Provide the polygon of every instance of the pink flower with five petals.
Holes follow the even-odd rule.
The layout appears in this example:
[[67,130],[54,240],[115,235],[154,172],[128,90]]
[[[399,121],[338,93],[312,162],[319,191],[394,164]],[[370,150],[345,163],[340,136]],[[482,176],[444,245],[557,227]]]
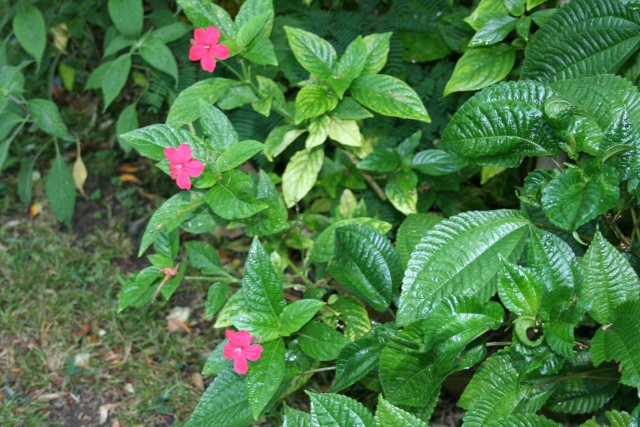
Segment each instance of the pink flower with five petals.
[[192,151],[187,144],[183,143],[177,148],[164,148],[164,155],[170,163],[169,168],[171,174],[171,178],[175,179],[179,188],[189,190],[191,189],[191,182],[190,177],[197,177],[201,175],[205,167],[203,163],[195,159],[192,159]]
[[234,360],[234,369],[238,374],[245,375],[248,370],[248,365],[247,360],[254,361],[258,360],[261,356],[263,348],[260,344],[250,344],[253,338],[246,330],[241,330],[237,333],[231,330],[226,330],[225,334],[230,343],[223,345],[224,357],[229,360]]
[[212,25],[206,29],[200,28],[194,30],[194,39],[191,40],[191,46],[189,54],[189,59],[193,61],[201,61],[201,65],[202,69],[212,73],[216,66],[216,59],[225,60],[229,57],[230,51],[228,47],[218,43],[220,36],[220,31]]

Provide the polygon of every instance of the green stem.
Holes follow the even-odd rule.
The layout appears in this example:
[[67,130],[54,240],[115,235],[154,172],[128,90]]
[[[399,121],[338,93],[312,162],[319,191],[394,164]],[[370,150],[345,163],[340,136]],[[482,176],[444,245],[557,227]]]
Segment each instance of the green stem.
[[313,285],[313,281],[312,283],[303,273],[300,269],[298,269],[296,265],[287,257],[285,257],[285,259],[289,267],[295,272],[296,276],[293,277],[298,277],[304,281],[306,285],[311,286]]
[[336,367],[334,366],[332,367],[327,367],[314,369],[307,371],[306,370],[303,374],[299,374],[302,375],[312,374],[314,373],[331,371],[336,370]]
[[228,64],[222,61],[219,61],[219,64],[220,63],[233,73],[241,82],[246,83],[246,82],[245,78],[232,67]]
[[[364,178],[374,191],[379,198],[383,201],[387,201],[387,196],[374,179],[370,175],[363,171],[361,171]],[[340,149],[356,167],[359,162],[355,156],[344,148],[340,147]]]
[[215,276],[185,276],[184,278],[185,280],[202,281],[220,281],[226,283],[239,283],[239,280],[229,275],[219,277]]

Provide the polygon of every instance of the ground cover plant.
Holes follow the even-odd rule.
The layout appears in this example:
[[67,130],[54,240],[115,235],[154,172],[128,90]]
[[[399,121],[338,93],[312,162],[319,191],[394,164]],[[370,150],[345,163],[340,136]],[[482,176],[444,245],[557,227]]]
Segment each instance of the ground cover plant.
[[[117,133],[122,143],[150,160],[175,183],[174,193],[151,214],[138,250],[150,263],[124,283],[119,298],[118,311],[139,310],[171,298],[179,287],[208,284],[204,315],[225,339],[214,345],[202,373],[214,376],[186,425],[190,426],[241,426],[269,424],[292,426],[426,426],[441,396],[464,377],[457,405],[465,411],[463,426],[637,425],[640,418],[640,296],[637,203],[640,167],[640,96],[638,92],[640,13],[635,3],[621,0],[574,0],[563,5],[539,0],[483,0],[474,4],[433,0],[343,2],[335,9],[320,3],[248,0],[236,7],[199,0],[178,0],[178,5],[195,30],[186,36],[190,65],[212,74],[176,93],[164,122]],[[133,48],[91,74],[108,104],[115,98],[107,73],[126,68],[137,49],[148,64],[181,81],[163,45],[144,57],[143,13],[125,17],[115,0],[108,7],[123,46]],[[225,269],[211,234],[219,231],[240,236],[229,247],[247,256],[243,265]]]

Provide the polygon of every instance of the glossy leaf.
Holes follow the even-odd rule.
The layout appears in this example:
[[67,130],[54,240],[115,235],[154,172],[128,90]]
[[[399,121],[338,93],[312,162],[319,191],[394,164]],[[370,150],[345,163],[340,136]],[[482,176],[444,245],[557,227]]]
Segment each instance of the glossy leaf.
[[292,409],[285,405],[285,411],[283,427],[312,427],[312,423],[311,414],[304,412]]
[[315,315],[325,303],[322,301],[311,299],[303,299],[289,304],[285,307],[280,315],[280,322],[282,325],[281,332],[282,336],[288,336],[296,332],[312,319]]
[[360,133],[360,129],[358,123],[354,120],[344,120],[331,116],[328,119],[327,130],[327,134],[329,138],[344,145],[356,147],[362,146],[362,137]]
[[226,150],[235,145],[238,141],[238,135],[228,117],[221,111],[206,101],[200,100],[198,103],[200,110],[200,122],[204,131],[210,138],[213,150]]
[[253,186],[253,182],[250,177],[237,170],[233,170],[223,174],[220,183],[210,189],[206,196],[206,200],[214,213],[227,220],[241,219],[248,218],[267,208],[268,205],[256,199],[250,192]]
[[390,403],[382,397],[382,393],[378,397],[378,403],[375,418],[378,427],[389,426],[420,427],[428,427],[428,424],[412,414]]
[[497,45],[486,47],[476,47],[468,49],[458,61],[451,78],[448,82],[444,90],[444,97],[454,92],[478,90],[500,81],[506,77],[514,66],[516,55],[515,49],[508,45],[502,43]]
[[467,162],[483,165],[514,167],[518,166],[526,156],[544,155],[553,157],[559,152],[556,138],[551,131],[544,118],[543,105],[551,93],[548,88],[540,84],[528,81],[521,81],[501,84],[485,89],[466,102],[455,114],[442,135],[442,146]]
[[304,87],[299,91],[296,97],[296,109],[295,122],[297,124],[307,119],[319,116],[335,108],[339,100],[338,96],[326,86],[313,84]]
[[411,171],[402,171],[390,176],[385,187],[385,193],[394,207],[405,215],[408,215],[417,213],[417,202],[418,196],[417,191],[418,179],[415,173]]
[[497,18],[501,18],[508,15],[509,11],[505,6],[504,0],[481,0],[480,2],[472,14],[465,18],[464,21],[470,25],[474,30],[478,31],[491,20]]
[[116,124],[116,135],[121,148],[127,153],[131,151],[132,147],[122,136],[126,133],[133,131],[139,128],[139,123],[136,108],[137,104],[133,103],[122,110],[118,117]]
[[206,28],[211,25],[216,26],[225,38],[234,39],[237,35],[237,29],[235,24],[226,10],[215,3],[209,2],[204,2],[200,0],[178,0],[177,2],[183,9],[186,15],[196,28]]
[[246,388],[250,408],[254,418],[257,419],[266,408],[268,403],[272,400],[285,376],[285,353],[286,349],[282,339],[262,344],[263,350],[260,359],[252,363],[247,373]]
[[544,324],[543,331],[545,341],[553,351],[566,359],[571,359],[575,358],[575,354],[573,352],[574,340],[574,325],[566,322],[548,322]]
[[529,221],[521,212],[507,210],[498,210],[489,212],[470,212],[461,214],[443,221],[428,231],[412,253],[403,282],[397,319],[398,325],[405,325],[422,318],[428,313],[433,303],[450,295],[457,294],[464,288],[464,294],[477,297],[482,301],[486,300],[496,292],[495,277],[499,269],[499,264],[495,262],[496,256],[501,255],[508,260],[515,261],[521,254],[528,231]]
[[510,427],[514,426],[525,427],[562,427],[562,425],[543,416],[529,413],[530,414],[515,414],[492,421],[486,424],[487,427]]
[[224,152],[220,154],[216,160],[215,164],[218,170],[222,172],[228,171],[236,168],[252,158],[262,150],[263,144],[258,141],[252,140],[244,140],[236,143],[232,145]]
[[519,316],[524,315],[534,316],[538,313],[543,297],[543,287],[533,270],[506,262],[504,259],[500,259],[501,268],[498,274],[498,291],[501,301],[510,311]]
[[207,298],[205,304],[205,319],[209,319],[213,318],[226,302],[229,294],[228,286],[222,283],[216,282],[211,285],[208,290],[207,294]]
[[271,131],[267,137],[264,147],[264,155],[271,161],[280,154],[301,135],[307,131],[304,129],[299,129],[293,126],[278,126]]
[[335,251],[335,232],[337,228],[351,224],[359,224],[367,226],[380,233],[383,234],[387,233],[392,227],[390,223],[373,218],[362,217],[360,218],[347,219],[338,221],[332,224],[320,233],[316,239],[310,255],[311,259],[317,262],[328,262],[333,258]]
[[368,50],[367,45],[360,35],[355,40],[348,45],[338,64],[338,75],[326,81],[336,93],[341,100],[346,91],[350,86],[354,79],[360,76],[368,59]]
[[394,77],[386,75],[364,75],[354,80],[350,88],[353,98],[364,106],[378,113],[389,116],[417,120],[430,123],[431,120],[420,98],[413,89],[404,82]]
[[343,395],[328,393],[315,393],[307,392],[311,400],[311,417],[313,426],[324,427],[338,426],[343,427],[377,427],[373,416],[362,403]]
[[359,162],[357,166],[360,169],[367,171],[381,173],[386,173],[391,172],[401,166],[402,160],[399,154],[393,150],[385,148],[375,150]]
[[417,153],[416,153],[411,162],[411,167],[428,176],[440,176],[454,173],[464,166],[464,163],[448,152],[443,150],[435,149],[428,149]]
[[364,377],[368,373],[376,367],[386,340],[374,333],[371,333],[366,336],[344,346],[341,350],[337,358],[336,365],[336,380],[331,389],[332,392],[336,392],[348,387]]
[[384,311],[389,307],[393,289],[399,287],[402,276],[400,260],[395,249],[388,239],[366,227],[354,226],[339,227],[336,231],[336,250],[331,269],[331,273],[344,287],[353,292],[378,311]]
[[376,74],[382,70],[387,62],[387,58],[390,48],[390,40],[392,33],[388,31],[387,33],[373,34],[364,37],[363,41],[365,42],[368,52],[367,58],[361,73],[361,75],[371,75]]
[[396,240],[396,248],[404,269],[406,269],[411,254],[426,233],[432,228],[443,220],[444,218],[435,215],[419,214],[411,214],[406,217],[398,229]]
[[300,201],[311,189],[315,184],[323,162],[324,156],[324,152],[321,148],[317,148],[310,151],[306,150],[299,151],[293,155],[288,163],[282,176],[283,183],[282,190],[285,202],[287,207],[291,207]]
[[244,296],[248,306],[254,311],[266,314],[271,317],[277,319],[283,311],[286,305],[283,292],[283,286],[279,277],[272,266],[269,256],[257,238],[254,238],[248,254],[245,266],[245,274],[243,281]]
[[189,132],[183,129],[177,129],[168,125],[151,125],[127,133],[120,136],[141,154],[141,155],[157,161],[165,160],[164,148],[176,148],[182,143],[189,143],[190,147],[194,147],[193,140]]
[[312,33],[300,29],[285,26],[284,29],[287,35],[290,47],[299,63],[309,72],[323,79],[328,79],[332,77],[337,68],[337,55],[334,49],[327,41]]
[[324,323],[316,322],[311,322],[298,332],[299,345],[303,352],[314,359],[322,361],[327,361],[336,359],[345,345],[349,342],[346,337],[334,329]]
[[510,32],[514,30],[518,21],[517,19],[511,16],[504,16],[504,17],[492,19],[476,32],[474,36],[468,44],[472,47],[485,46],[497,43],[503,40]]

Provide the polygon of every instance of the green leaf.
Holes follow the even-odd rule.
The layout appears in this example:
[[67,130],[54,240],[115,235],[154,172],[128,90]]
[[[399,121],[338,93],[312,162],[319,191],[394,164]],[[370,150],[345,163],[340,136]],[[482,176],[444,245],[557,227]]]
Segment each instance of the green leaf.
[[185,245],[187,258],[192,266],[199,270],[206,275],[212,275],[225,274],[222,263],[216,250],[211,244],[199,241],[188,241]]
[[96,68],[92,72],[89,76],[85,85],[84,90],[94,89],[98,89],[102,88],[104,76],[111,65],[114,61],[107,61],[102,63]]
[[593,376],[595,369],[589,355],[589,351],[578,351],[574,360],[567,360],[564,364],[565,379],[561,381],[545,406],[556,412],[575,414],[585,414],[597,411],[613,398],[619,388],[617,368],[613,366],[608,366],[598,369],[598,376]]
[[419,214],[411,214],[406,217],[398,229],[396,240],[396,248],[404,269],[405,270],[412,253],[426,232],[441,222],[444,218],[435,215]]
[[396,251],[388,239],[367,227],[352,225],[336,228],[336,248],[333,262],[330,270],[332,275],[347,289],[354,293],[378,311],[384,311],[389,307],[393,290],[399,287],[402,276],[402,267]]
[[604,238],[600,232],[596,231],[594,238],[583,259],[583,265],[585,277],[582,295],[590,305],[589,313],[594,320],[603,325],[613,322],[613,313],[619,305],[627,301],[637,301],[640,293],[640,280],[625,257]]
[[230,370],[223,370],[218,375],[212,384],[208,387],[186,425],[188,427],[213,427],[217,426],[234,427],[245,427],[254,421],[247,396],[245,381],[244,377],[236,374]]
[[478,90],[491,85],[504,79],[509,73],[514,65],[516,57],[516,50],[510,46],[503,43],[487,47],[477,47],[469,48],[457,62],[452,75],[444,90],[444,97],[454,92]]
[[245,265],[245,274],[243,280],[244,297],[250,309],[256,312],[265,314],[275,319],[276,323],[278,318],[283,311],[286,305],[284,298],[284,292],[281,280],[271,264],[269,256],[257,238],[254,238],[249,251]]
[[258,200],[249,192],[253,187],[253,181],[249,176],[237,170],[232,170],[223,174],[219,183],[208,191],[206,198],[207,202],[215,214],[227,220],[231,220],[248,218],[267,208],[268,205]]
[[573,351],[574,341],[574,325],[566,322],[545,322],[543,329],[544,339],[553,351],[566,359],[572,359],[576,357]]
[[[247,24],[251,19],[264,13],[270,12],[273,13],[273,2],[270,0],[246,0],[242,5],[236,16],[236,24],[241,27]],[[270,35],[271,27],[268,27],[269,32],[264,34],[265,38]]]
[[622,374],[620,383],[634,387],[640,387],[640,341],[637,337],[640,333],[640,301],[627,301],[616,308],[613,314],[613,323],[598,329],[591,342],[590,352],[593,363],[596,367],[606,361],[617,361]]
[[142,0],[108,0],[108,6],[109,16],[120,33],[130,38],[134,39],[140,36],[142,32],[143,20],[143,4]]
[[127,307],[137,307],[145,305],[150,302],[157,287],[153,285],[161,279],[162,275],[157,267],[154,266],[143,269],[130,278],[119,293],[119,301],[118,313]]
[[205,303],[205,319],[209,319],[213,318],[226,302],[229,292],[227,284],[216,282],[211,284],[208,290],[207,295],[207,299]]
[[131,146],[125,139],[121,137],[124,134],[139,128],[139,124],[136,109],[136,103],[133,103],[122,110],[118,117],[116,124],[116,135],[121,148],[127,153],[131,151]]
[[232,145],[216,159],[215,165],[218,170],[222,172],[228,171],[241,165],[263,150],[263,144],[258,141],[252,140],[245,140]]
[[150,39],[140,47],[140,54],[145,61],[153,67],[170,75],[177,83],[178,79],[178,70],[177,63],[171,51],[167,46],[167,45],[160,41],[155,39]]
[[487,427],[510,427],[514,426],[525,427],[560,427],[564,426],[543,416],[535,414],[515,414],[496,420],[494,420],[486,424]]
[[289,228],[288,217],[288,211],[279,193],[267,173],[261,170],[258,183],[257,196],[258,200],[268,205],[268,208],[255,215],[250,221],[245,231],[250,236],[264,236],[281,232]]
[[73,216],[76,196],[76,191],[72,175],[60,154],[58,152],[47,177],[45,187],[47,198],[51,206],[53,212],[57,220],[65,223],[69,228],[71,225],[71,220]]
[[232,318],[237,315],[250,312],[250,310],[244,298],[242,287],[229,297],[219,314],[214,325],[215,328],[227,328],[233,325]]
[[252,17],[250,19],[243,23],[238,32],[236,41],[238,42],[241,50],[249,45],[265,28],[268,24],[272,27],[273,23],[272,23],[274,14],[273,10],[271,10]]
[[196,28],[206,28],[211,25],[219,29],[223,36],[228,39],[235,39],[237,35],[237,28],[227,11],[223,7],[211,2],[205,2],[201,0],[178,0],[177,2],[183,9],[186,15]]
[[305,147],[309,150],[315,147],[323,144],[326,140],[328,136],[328,130],[330,119],[328,115],[323,115],[310,121],[308,128],[309,134],[305,142]]
[[418,179],[415,173],[411,171],[401,171],[390,176],[385,187],[385,193],[394,207],[405,215],[408,215],[417,213],[417,201],[418,197],[416,188],[418,183]]
[[285,202],[287,207],[291,207],[300,201],[311,189],[315,184],[323,162],[324,156],[324,152],[322,148],[316,148],[312,150],[303,150],[299,151],[293,155],[288,163],[282,176],[282,190]]
[[22,0],[18,3],[16,15],[13,20],[13,30],[18,41],[25,51],[35,59],[39,67],[45,50],[47,38],[46,35],[46,29],[44,17],[38,8],[30,4],[26,0]]
[[512,31],[514,30],[518,21],[517,19],[511,16],[503,16],[505,17],[495,18],[490,20],[481,28],[477,31],[469,43],[470,47],[486,46],[500,42]]
[[533,316],[537,315],[539,309],[543,298],[543,287],[536,276],[533,270],[506,262],[502,257],[500,260],[501,268],[498,274],[498,291],[501,301],[510,311],[519,316],[524,315]]
[[348,344],[349,340],[343,335],[324,323],[318,322],[310,322],[298,332],[299,345],[303,352],[314,359],[322,361],[327,361],[336,359],[344,346]]
[[319,116],[334,109],[338,103],[339,99],[337,95],[326,86],[312,84],[302,88],[297,94],[295,104],[296,108],[295,119],[295,123],[298,124],[307,119]]
[[203,131],[210,137],[210,142],[212,150],[219,150],[228,149],[238,142],[238,135],[228,117],[220,110],[204,100],[199,100],[200,112],[200,123],[203,127]]
[[363,107],[358,103],[351,97],[344,97],[340,102],[337,107],[333,110],[331,114],[332,116],[342,120],[360,120],[373,117],[373,114]]
[[279,126],[272,130],[267,137],[264,148],[264,155],[271,161],[282,152],[302,134],[307,131],[304,129],[299,129],[293,126]]
[[523,63],[522,78],[550,82],[574,78],[613,73],[635,52],[640,41],[640,14],[618,1],[584,0],[566,4],[550,17],[546,22],[533,36],[527,48],[527,53]]
[[0,93],[3,93],[4,95],[19,94],[24,90],[24,86],[25,80],[24,76],[20,67],[11,66],[7,65],[2,65],[0,68]]
[[458,110],[443,133],[442,140],[443,147],[465,161],[481,165],[515,167],[521,163],[524,157],[543,155],[554,157],[558,152],[557,140],[546,123],[543,110],[543,104],[550,95],[550,89],[540,84],[529,81],[519,81],[500,84],[479,92]]
[[355,120],[343,120],[333,116],[329,116],[328,120],[327,133],[329,138],[344,145],[358,147],[362,147],[362,138],[358,124]]
[[284,28],[290,47],[299,63],[309,72],[323,79],[327,79],[332,78],[337,67],[337,55],[333,47],[325,40],[312,33],[300,29],[285,26]]
[[[499,269],[499,264],[494,261],[499,254],[509,261],[516,261],[521,254],[528,231],[529,222],[525,215],[518,211],[500,210],[487,212],[470,212],[461,214],[443,221],[428,231],[412,253],[404,278],[397,317],[397,325],[405,325],[422,318],[429,312],[432,303],[450,295],[459,294],[462,289],[465,295],[477,296],[481,300],[488,300],[496,291],[495,277]],[[434,265],[439,266],[437,270],[432,270]]]
[[105,104],[103,108],[103,113],[108,108],[112,101],[116,98],[123,88],[127,81],[131,67],[131,54],[124,54],[114,60],[104,72],[101,86]]
[[361,75],[371,75],[376,74],[382,70],[387,62],[387,58],[390,48],[390,39],[392,35],[391,31],[386,33],[372,34],[364,37],[363,41],[365,42],[368,52],[364,66]]
[[382,234],[386,234],[392,227],[390,223],[373,218],[362,217],[360,218],[347,219],[338,221],[332,224],[320,233],[316,239],[310,255],[310,259],[317,262],[328,262],[333,258],[335,246],[335,232],[337,228],[351,224],[358,224],[365,225]]
[[367,334],[372,329],[372,323],[369,317],[368,312],[362,301],[354,296],[341,296],[330,305],[332,309],[338,314],[340,320],[344,325],[344,335],[351,340],[355,340]]
[[150,220],[143,235],[138,256],[142,256],[146,249],[149,247],[162,231],[170,232],[177,228],[192,212],[205,203],[204,194],[196,191],[183,191],[174,195],[155,211]]
[[164,151],[165,148],[176,148],[182,143],[188,143],[193,149],[195,146],[194,141],[190,133],[184,129],[178,129],[168,125],[153,125],[134,130],[119,136],[123,139],[139,152],[143,156],[158,161],[165,160]]
[[352,84],[350,90],[354,99],[364,106],[378,113],[389,116],[417,120],[430,123],[431,120],[420,98],[413,89],[404,82],[394,77],[386,75],[364,75],[355,79]]
[[250,368],[247,373],[246,386],[246,390],[252,414],[255,419],[259,417],[277,392],[285,376],[285,346],[282,339],[263,344],[263,351],[260,359],[251,364]]
[[[171,232],[161,232],[158,237],[154,240],[153,247],[155,254],[153,255],[159,255],[166,258],[167,260],[171,262],[177,257],[180,245],[180,241],[179,230],[176,229]],[[173,267],[172,262],[168,266]]]
[[114,54],[121,50],[131,46],[135,43],[135,40],[126,37],[122,35],[118,34],[114,38],[110,40],[109,44],[105,48],[103,55],[103,58]]
[[474,30],[478,31],[491,20],[497,18],[501,18],[508,15],[509,11],[504,4],[504,0],[481,0],[479,4],[473,12],[473,13],[463,20],[470,25]]
[[367,171],[381,173],[387,173],[393,171],[401,166],[402,160],[399,154],[392,149],[382,148],[374,151],[359,162],[357,166],[360,169]]
[[557,226],[572,231],[603,213],[614,207],[619,197],[619,183],[614,171],[612,177],[604,167],[600,175],[592,178],[586,177],[581,169],[568,169],[553,179],[542,191],[542,208],[549,219]]
[[273,43],[268,39],[259,38],[253,41],[249,46],[242,54],[244,58],[256,64],[278,66],[278,63]]
[[67,128],[63,121],[56,104],[49,100],[43,99],[33,99],[28,101],[27,102],[27,106],[34,121],[40,129],[49,134],[65,140],[73,140],[73,137],[69,133]]
[[166,44],[175,41],[179,39],[191,31],[191,26],[181,21],[176,21],[163,26],[154,30],[151,34],[151,38],[159,41]]
[[382,394],[379,394],[378,399],[378,403],[376,411],[375,420],[379,427],[388,426],[420,427],[428,427],[428,424],[410,413],[391,404],[383,398]]
[[377,367],[382,350],[389,337],[376,332],[371,332],[364,337],[347,344],[341,350],[337,358],[336,365],[336,379],[330,391],[337,392],[348,387],[363,378],[370,372]]
[[302,299],[286,306],[280,315],[280,322],[282,326],[281,331],[281,336],[288,336],[296,332],[312,319],[321,307],[325,305],[325,302],[312,299]]
[[525,4],[526,0],[503,0],[504,2],[505,7],[508,9],[509,13],[515,16],[520,16],[524,14],[525,8]]
[[368,411],[364,405],[357,401],[346,396],[332,393],[315,393],[307,392],[311,400],[311,411],[312,425],[320,427],[331,427],[335,426],[346,427],[377,427],[373,415]]
[[296,410],[292,409],[285,404],[285,413],[283,427],[312,427],[312,423],[311,414]]
[[[557,236],[547,231],[532,227],[527,256],[528,262],[545,288],[546,293],[564,289],[563,293],[568,297],[575,292],[579,293],[579,285],[583,282],[582,274],[582,270],[571,247]],[[545,305],[548,298],[543,298],[543,305]]]
[[[32,188],[33,170],[35,162],[37,158],[36,156],[30,156],[23,159],[19,169],[17,190],[21,201],[23,204],[27,205],[31,202],[32,196]],[[1,165],[0,168],[1,171]]]
[[210,105],[216,102],[231,88],[240,86],[242,83],[230,79],[220,78],[212,78],[205,80],[199,81],[181,92],[170,107],[169,113],[166,121],[168,125],[181,125],[193,122],[200,117],[201,108],[195,108],[194,106],[199,105],[199,99]]
[[441,176],[453,173],[455,173],[464,166],[464,163],[448,152],[443,150],[435,149],[428,149],[416,153],[411,162],[411,167],[428,176]]
[[336,93],[341,100],[346,91],[350,86],[354,79],[361,75],[368,57],[368,50],[367,45],[360,35],[355,40],[348,45],[338,64],[338,75],[326,81]]

